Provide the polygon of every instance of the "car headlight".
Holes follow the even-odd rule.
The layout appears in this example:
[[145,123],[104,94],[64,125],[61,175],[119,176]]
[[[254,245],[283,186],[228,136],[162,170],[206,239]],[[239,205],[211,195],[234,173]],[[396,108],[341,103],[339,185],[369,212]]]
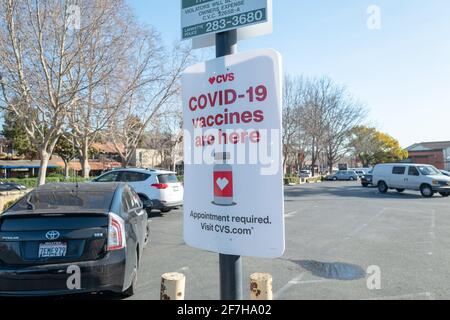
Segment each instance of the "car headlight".
[[450,185],[450,182],[446,181],[443,181],[433,180],[432,183],[434,185],[446,186]]

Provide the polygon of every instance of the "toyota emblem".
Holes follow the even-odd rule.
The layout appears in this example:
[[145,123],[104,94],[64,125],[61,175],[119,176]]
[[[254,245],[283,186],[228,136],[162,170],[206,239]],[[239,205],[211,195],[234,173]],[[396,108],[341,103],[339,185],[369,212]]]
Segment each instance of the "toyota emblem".
[[45,236],[48,240],[55,240],[59,238],[60,237],[60,233],[58,231],[52,230],[53,231],[48,231]]

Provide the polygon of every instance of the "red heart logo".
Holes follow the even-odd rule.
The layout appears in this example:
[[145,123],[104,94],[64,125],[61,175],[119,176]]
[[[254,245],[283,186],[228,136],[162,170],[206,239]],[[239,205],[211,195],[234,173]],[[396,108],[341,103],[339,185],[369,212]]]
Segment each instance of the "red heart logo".
[[215,80],[216,82],[216,77],[213,77],[209,78],[209,81],[211,85],[214,84]]

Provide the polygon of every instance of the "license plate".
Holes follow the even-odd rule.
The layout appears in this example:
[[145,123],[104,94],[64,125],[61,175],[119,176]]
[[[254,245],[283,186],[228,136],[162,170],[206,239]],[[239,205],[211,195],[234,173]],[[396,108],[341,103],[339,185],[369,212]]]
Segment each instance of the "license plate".
[[66,256],[67,249],[67,245],[66,243],[58,242],[52,242],[50,243],[41,243],[39,246],[39,255],[38,253],[39,258],[58,257],[62,257]]

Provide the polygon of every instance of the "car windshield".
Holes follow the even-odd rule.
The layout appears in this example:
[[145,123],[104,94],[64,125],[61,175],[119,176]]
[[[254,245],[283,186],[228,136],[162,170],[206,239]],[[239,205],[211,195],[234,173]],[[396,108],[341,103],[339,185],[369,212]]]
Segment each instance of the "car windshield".
[[429,175],[442,175],[442,173],[437,169],[433,166],[419,166],[417,167],[421,174],[426,176]]
[[48,209],[55,210],[61,209],[62,210],[66,210],[69,208],[76,208],[77,210],[109,210],[114,194],[113,192],[95,191],[90,190],[89,192],[85,191],[77,191],[73,192],[63,191],[45,191],[33,192],[23,198],[10,209],[10,211],[39,210],[44,210]]

